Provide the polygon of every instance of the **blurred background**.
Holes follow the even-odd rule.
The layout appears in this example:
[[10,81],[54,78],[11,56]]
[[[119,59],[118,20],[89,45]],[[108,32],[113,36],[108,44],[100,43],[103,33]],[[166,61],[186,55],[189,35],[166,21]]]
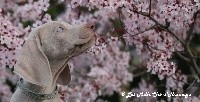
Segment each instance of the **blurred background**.
[[[86,22],[95,22],[96,26],[95,30],[97,38],[95,45],[90,50],[83,54],[72,59],[68,63],[70,66],[72,77],[72,83],[68,86],[59,86],[59,93],[64,102],[200,102],[199,91],[199,79],[200,71],[199,67],[200,43],[199,34],[200,20],[199,9],[200,5],[199,0],[189,0],[185,1],[177,0],[1,0],[0,3],[0,102],[9,102],[10,99],[17,86],[16,84],[19,78],[13,71],[16,59],[29,33],[35,28],[45,23],[53,20],[65,22],[74,25],[80,24]],[[137,96],[127,97],[131,92],[138,94],[142,92],[148,92],[150,93],[157,92],[162,94],[174,92],[176,94],[191,94],[191,96],[186,98],[182,96],[172,97],[168,97],[163,95],[158,97],[147,96],[135,97]]]

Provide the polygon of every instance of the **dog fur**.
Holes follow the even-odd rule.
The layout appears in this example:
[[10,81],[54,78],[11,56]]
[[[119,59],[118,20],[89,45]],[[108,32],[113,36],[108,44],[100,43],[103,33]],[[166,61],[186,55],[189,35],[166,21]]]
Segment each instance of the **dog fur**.
[[[14,69],[14,73],[18,74],[24,81],[24,85],[30,90],[34,92],[39,93],[49,94],[53,92],[56,84],[66,85],[70,83],[71,79],[70,70],[66,62],[71,58],[76,56],[87,50],[94,44],[95,38],[94,31],[93,33],[94,28],[94,24],[90,23],[78,25],[71,25],[66,23],[55,21],[51,22],[47,23],[38,27],[33,31],[29,34],[28,38],[25,42],[18,58]],[[58,94],[54,98],[46,100],[37,100],[22,93],[21,89],[17,88],[12,97],[10,102],[62,102]]]

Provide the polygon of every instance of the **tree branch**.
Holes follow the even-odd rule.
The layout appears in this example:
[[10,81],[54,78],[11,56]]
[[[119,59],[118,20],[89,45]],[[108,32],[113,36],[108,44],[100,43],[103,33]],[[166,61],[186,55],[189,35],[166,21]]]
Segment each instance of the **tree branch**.
[[200,59],[200,57],[196,56],[193,56],[193,58],[198,59]]
[[41,16],[40,18],[41,22],[44,17],[46,13],[45,11],[41,11],[43,12],[39,15]]
[[147,43],[143,43],[149,47],[149,50],[151,48],[155,50],[165,52],[164,50],[156,48],[157,47],[154,47]]
[[193,16],[194,22],[190,24],[190,28],[187,32],[186,44],[189,45],[190,42],[194,34],[193,35],[193,30],[196,22],[195,22],[197,18],[197,16],[200,12],[198,10],[196,13],[195,12]]
[[[122,19],[119,19],[120,25],[121,25],[123,30],[128,34],[131,36],[135,36],[143,33],[150,30],[155,28],[157,25],[154,25],[146,29],[145,30],[132,35],[132,34],[127,31],[124,26],[121,20]],[[121,13],[119,9],[118,12],[119,18],[121,18]],[[122,37],[124,37],[123,34]]]
[[133,35],[130,36],[135,36],[143,33],[150,30],[155,28],[157,26],[155,25],[152,26],[148,28],[143,31],[140,32]]
[[147,72],[148,71],[144,71],[137,73],[133,75],[133,79],[141,76],[146,74]]
[[[146,12],[142,12],[134,10],[129,10],[137,14],[147,17],[152,21],[160,28],[165,31],[171,34],[175,39],[181,43],[189,57],[190,61],[192,65],[192,67],[195,71],[197,74],[198,78],[200,78],[200,69],[197,64],[194,57],[193,56],[193,55],[190,49],[189,48],[188,44],[183,41],[172,31],[167,27],[165,27],[167,26],[160,23],[155,19],[147,13]],[[184,58],[181,56],[180,56],[180,57]],[[188,62],[188,59],[187,60]]]
[[200,78],[200,70],[193,55],[191,51],[192,50],[190,50],[188,45],[186,45],[186,49],[185,49],[190,58],[192,64],[192,68],[193,67],[195,72],[199,74],[197,74],[198,78]]
[[[131,35],[125,28],[121,20],[121,13],[120,9],[118,9],[118,13],[120,24],[121,25],[123,30],[128,34]],[[122,36],[123,36],[123,35],[122,34]]]
[[149,18],[151,20],[160,27],[160,28],[169,33],[174,37],[176,37],[174,38],[178,40],[176,41],[179,41],[185,49],[186,52],[189,56],[189,58],[191,61],[192,66],[197,74],[198,78],[200,78],[200,69],[197,64],[190,49],[189,50],[189,46],[182,41],[174,32],[169,29],[164,26],[166,25],[163,25],[157,21],[157,20],[150,16],[146,13],[145,12],[141,12],[130,10],[133,11],[135,13],[142,15]]
[[175,54],[182,59],[187,62],[190,62],[190,59],[184,56],[180,53],[176,51]]
[[152,1],[150,0],[149,7],[149,17],[151,14],[151,9]]
[[179,41],[184,47],[185,45],[185,43],[172,31],[165,27],[167,26],[163,25],[157,21],[157,20],[150,16],[145,12],[141,12],[130,10],[133,11],[135,13],[142,15],[149,18],[151,20],[157,25],[160,26],[158,27],[165,31],[170,33],[174,38],[175,36],[175,40],[176,38],[178,42]]

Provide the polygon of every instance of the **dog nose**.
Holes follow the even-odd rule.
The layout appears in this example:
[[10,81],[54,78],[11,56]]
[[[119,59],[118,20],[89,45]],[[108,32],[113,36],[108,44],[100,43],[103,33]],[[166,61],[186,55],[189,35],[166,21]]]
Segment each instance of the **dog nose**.
[[93,30],[95,29],[95,24],[93,23],[88,23],[86,26],[88,29]]
[[[82,32],[79,36],[80,39],[85,39],[91,37],[89,36],[93,36],[93,31],[95,28],[95,23],[88,23],[85,25],[83,26],[87,29],[85,29],[86,31],[87,32],[82,34]],[[91,33],[91,31],[92,31],[92,32]]]

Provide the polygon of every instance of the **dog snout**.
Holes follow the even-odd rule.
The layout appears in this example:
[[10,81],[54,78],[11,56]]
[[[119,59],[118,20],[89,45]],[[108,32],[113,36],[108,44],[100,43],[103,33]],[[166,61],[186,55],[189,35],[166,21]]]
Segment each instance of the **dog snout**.
[[93,23],[88,23],[86,26],[86,28],[90,30],[94,30],[95,28],[95,24]]
[[84,25],[85,33],[80,33],[79,38],[82,39],[86,39],[90,37],[94,36],[95,23],[86,23],[88,24]]

